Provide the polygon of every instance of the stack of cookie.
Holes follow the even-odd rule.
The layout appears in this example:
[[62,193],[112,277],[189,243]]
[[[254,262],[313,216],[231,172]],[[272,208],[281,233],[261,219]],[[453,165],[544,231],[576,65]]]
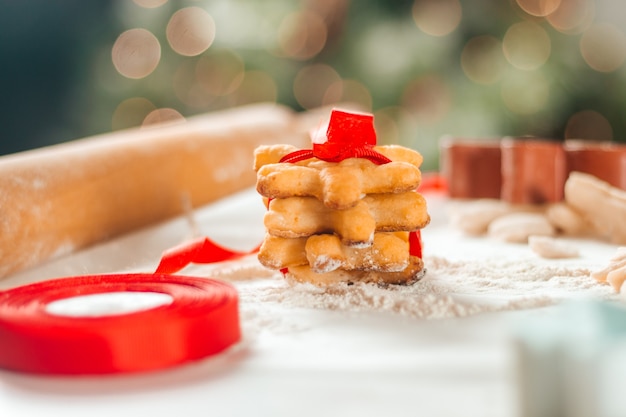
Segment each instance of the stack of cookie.
[[[261,263],[267,267],[280,270],[296,280],[321,285],[337,282],[367,282],[405,284],[414,282],[422,276],[423,264],[418,252],[411,245],[420,244],[409,236],[429,224],[429,219],[424,198],[416,190],[421,181],[420,165],[423,159],[418,152],[399,146],[373,146],[370,151],[387,161],[379,164],[363,157],[348,157],[335,162],[312,157],[294,162],[279,162],[287,156],[301,151],[290,145],[260,146],[255,152],[255,169],[257,173],[257,191],[265,198],[268,209],[264,221],[267,233],[258,256]],[[352,122],[354,116],[349,113],[334,111],[331,117],[328,133],[343,118],[350,117]],[[344,140],[363,129],[343,132]],[[356,121],[371,123],[373,119],[361,118]]]

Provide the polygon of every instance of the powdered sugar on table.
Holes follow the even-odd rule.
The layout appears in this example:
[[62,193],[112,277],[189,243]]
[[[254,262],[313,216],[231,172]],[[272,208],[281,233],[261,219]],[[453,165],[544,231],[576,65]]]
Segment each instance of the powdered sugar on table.
[[[536,255],[527,245],[496,242],[493,238],[467,236],[449,226],[446,217],[447,198],[437,195],[427,195],[432,222],[423,232],[425,248],[424,260],[427,272],[421,280],[410,286],[378,286],[370,284],[338,284],[324,287],[292,282],[258,264],[254,255],[240,261],[211,265],[197,265],[190,268],[189,273],[226,279],[234,283],[239,291],[244,310],[252,310],[274,304],[283,308],[325,309],[353,312],[384,312],[424,319],[461,317],[480,313],[534,308],[552,305],[561,301],[577,298],[607,299],[616,297],[610,286],[599,283],[590,276],[591,272],[605,265],[615,251],[615,246],[599,241],[571,239],[568,243],[578,249],[581,255],[572,259],[543,259]],[[243,199],[256,198],[253,193],[238,196]],[[255,203],[242,203],[238,207],[253,207]],[[261,223],[262,211],[253,210]]]

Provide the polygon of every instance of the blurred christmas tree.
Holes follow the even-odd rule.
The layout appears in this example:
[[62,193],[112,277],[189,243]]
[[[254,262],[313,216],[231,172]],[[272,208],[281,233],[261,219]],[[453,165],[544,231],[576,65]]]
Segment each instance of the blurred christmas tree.
[[535,136],[558,139],[581,138],[600,140],[623,140],[626,126],[620,113],[626,106],[626,96],[621,92],[625,81],[626,36],[619,26],[626,20],[625,7],[617,0],[407,0],[391,2],[380,0],[306,0],[299,2],[284,0],[118,0],[111,10],[114,33],[101,36],[90,45],[88,55],[94,62],[77,81],[92,96],[88,107],[78,108],[70,103],[69,110],[80,115],[82,121],[75,137],[259,101],[278,101],[299,110],[349,102],[374,113],[380,142],[395,142],[418,148],[426,156],[425,169],[436,169],[438,139],[445,134],[468,137]]

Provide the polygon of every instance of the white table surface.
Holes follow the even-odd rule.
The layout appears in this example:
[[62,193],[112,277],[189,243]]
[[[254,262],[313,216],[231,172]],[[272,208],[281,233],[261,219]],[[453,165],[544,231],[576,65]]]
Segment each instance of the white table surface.
[[[256,295],[270,287],[282,288],[282,281],[267,276],[233,281],[241,296],[240,305],[243,340],[225,353],[175,368],[140,374],[90,377],[51,377],[0,371],[0,415],[5,416],[281,416],[481,416],[520,416],[516,352],[512,343],[512,331],[520,320],[549,318],[553,307],[494,313],[489,312],[460,318],[426,319],[388,312],[321,309],[287,303]],[[189,218],[178,218],[20,273],[0,282],[0,289],[49,278],[98,273],[134,271],[150,272],[156,267],[162,251],[183,241],[192,234]],[[260,242],[264,233],[261,219],[265,209],[252,189],[195,211],[193,217],[199,232],[235,249],[250,249]],[[440,196],[431,196],[429,200],[433,222],[423,233],[430,254],[450,253],[450,232],[447,228]],[[463,249],[466,256],[495,256],[483,247],[506,250],[483,239],[473,240]],[[210,273],[207,267],[190,267],[184,274],[202,275]],[[601,256],[610,257],[609,247],[600,245],[596,249]]]

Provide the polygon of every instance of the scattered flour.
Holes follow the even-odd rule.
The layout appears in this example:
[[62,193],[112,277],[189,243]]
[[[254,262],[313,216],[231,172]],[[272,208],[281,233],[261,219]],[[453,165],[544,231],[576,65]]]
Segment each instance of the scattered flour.
[[264,268],[253,255],[236,261],[209,265],[195,265],[186,271],[192,275],[218,278],[232,282],[239,292],[241,313],[244,322],[258,329],[275,322],[274,331],[287,330],[306,325],[307,320],[302,320],[311,310],[353,313],[358,312],[383,313],[419,319],[441,319],[470,316],[483,313],[536,308],[550,305],[573,298],[607,299],[616,296],[610,285],[600,283],[590,276],[592,271],[597,270],[614,251],[612,247],[591,241],[571,242],[580,250],[581,256],[575,259],[544,259],[536,255],[525,245],[494,243],[494,239],[464,236],[450,226],[445,214],[447,201],[430,198],[431,224],[424,230],[426,275],[414,285],[381,287],[371,284],[337,284],[325,288],[288,281],[278,272]]
[[[481,313],[525,309],[547,306],[566,299],[581,297],[609,298],[614,296],[612,289],[590,277],[591,270],[583,267],[528,260],[522,261],[493,259],[489,260],[451,260],[441,257],[425,257],[427,272],[422,280],[410,286],[390,286],[382,287],[371,284],[338,284],[322,287],[288,281],[279,274],[262,267],[252,255],[241,261],[212,266],[211,271],[206,269],[196,272],[231,281],[239,291],[242,309],[250,317],[257,313],[274,308],[309,309],[320,309],[351,312],[382,312],[423,319],[440,319],[469,316]],[[268,320],[270,315],[262,314]]]

